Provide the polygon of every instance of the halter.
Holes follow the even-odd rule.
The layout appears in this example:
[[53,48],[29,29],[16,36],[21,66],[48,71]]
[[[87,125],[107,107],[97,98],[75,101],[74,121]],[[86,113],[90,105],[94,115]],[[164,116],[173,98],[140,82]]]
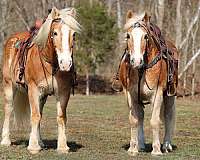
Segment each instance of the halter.
[[[145,22],[137,22],[133,24],[130,28],[140,28],[140,27],[144,28],[147,33],[148,38],[147,38],[144,40],[146,40],[145,51],[143,56],[143,60],[141,66],[140,64],[138,68],[141,69],[145,70],[151,68],[160,60],[161,60],[162,56],[163,56],[163,52],[158,52],[158,53],[149,64],[148,61],[148,53],[149,55],[148,49],[149,41],[148,37],[149,38],[153,38],[152,39],[156,45],[156,46],[160,51],[160,47],[161,48],[159,43],[157,39],[154,39],[156,38],[152,36],[150,32],[147,28],[145,24],[141,24]],[[127,46],[127,51],[128,49],[128,44]]]

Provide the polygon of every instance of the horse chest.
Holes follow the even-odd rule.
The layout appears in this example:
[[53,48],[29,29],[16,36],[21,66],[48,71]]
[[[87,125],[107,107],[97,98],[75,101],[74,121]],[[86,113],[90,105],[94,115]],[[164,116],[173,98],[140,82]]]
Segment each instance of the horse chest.
[[149,85],[148,87],[148,85],[144,83],[145,84],[141,85],[141,98],[145,100],[151,100],[152,95],[153,97],[154,92],[155,91],[151,89]]
[[57,86],[57,82],[55,78],[51,76],[49,77],[48,77],[44,79],[38,83],[38,87],[41,94],[46,95],[50,95],[56,92],[57,92],[58,88]]

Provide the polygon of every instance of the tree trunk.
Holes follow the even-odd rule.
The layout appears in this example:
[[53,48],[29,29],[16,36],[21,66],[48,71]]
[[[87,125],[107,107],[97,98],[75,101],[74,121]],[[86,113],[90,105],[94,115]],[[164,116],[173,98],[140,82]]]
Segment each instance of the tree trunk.
[[140,0],[139,3],[139,7],[142,12],[145,10],[145,4],[144,0]]
[[[6,19],[7,15],[6,17],[7,13],[7,0],[1,0],[0,4],[1,6],[0,5],[1,11],[1,16],[0,29],[1,31],[1,26],[3,28],[6,24]],[[1,38],[0,36],[0,41],[2,41],[2,44],[4,42],[5,38],[5,32],[3,29],[0,34]]]
[[94,6],[93,5],[93,0],[89,0],[90,4],[90,7]]
[[[194,98],[195,92],[195,80],[196,66],[196,60],[195,60],[192,66],[192,86],[191,93],[193,98]],[[196,47],[195,49],[196,43],[196,37],[198,29],[198,24],[197,24],[194,32],[192,32],[192,55],[194,56],[196,51]]]
[[[43,16],[45,16],[47,15],[47,11],[48,9],[46,7],[46,0],[42,0],[41,3],[42,3],[42,7],[43,13],[42,12]],[[33,13],[37,15],[35,16],[38,16],[37,13]]]
[[[184,49],[183,62],[183,66],[186,66],[187,62],[188,54],[188,45],[189,45],[187,41],[185,48]],[[186,93],[187,79],[187,72],[184,73],[183,81],[183,85],[184,93],[183,97],[185,98]],[[187,8],[185,16],[186,18],[186,27],[190,26],[189,25],[189,21],[188,17],[190,14],[190,12],[188,8]]]
[[176,43],[175,41],[176,46],[179,46],[181,42],[182,38],[182,29],[181,31],[182,26],[182,22],[181,7],[181,0],[178,0],[176,10]]
[[86,95],[89,96],[90,94],[90,89],[89,76],[89,72],[87,68],[86,70]]
[[[185,72],[183,76],[184,76],[183,81],[183,85],[184,93],[183,97],[185,98],[186,92],[187,78],[187,72]],[[188,42],[185,47],[184,55],[183,59],[183,63],[184,63],[183,65],[184,67],[187,63],[187,58],[188,46]]]
[[122,18],[121,5],[120,0],[117,0],[117,24],[119,29],[123,28],[122,27]]
[[162,31],[163,25],[164,14],[164,10],[165,6],[164,8],[165,2],[165,0],[158,0],[157,2],[158,4],[157,5],[158,17],[156,17],[158,26],[159,26]]
[[122,40],[123,42],[122,33],[122,13],[121,4],[120,0],[117,0],[117,25],[119,29],[118,38],[119,47],[118,45],[119,49],[118,47],[119,51],[122,47]]
[[74,7],[75,5],[75,0],[72,0],[71,2],[71,6]]
[[113,0],[108,0],[107,4],[108,8],[108,10],[107,10],[109,17],[111,15],[112,7]]
[[19,17],[26,28],[27,30],[31,30],[30,29],[26,16],[25,11],[22,9],[20,7],[18,3],[20,3],[18,1],[14,1],[15,3],[15,8],[16,6],[15,10],[14,10]]
[[[192,67],[192,88],[191,93],[193,98],[194,98],[195,92],[195,79],[196,65],[196,60],[195,60]],[[194,56],[194,53],[193,54]]]

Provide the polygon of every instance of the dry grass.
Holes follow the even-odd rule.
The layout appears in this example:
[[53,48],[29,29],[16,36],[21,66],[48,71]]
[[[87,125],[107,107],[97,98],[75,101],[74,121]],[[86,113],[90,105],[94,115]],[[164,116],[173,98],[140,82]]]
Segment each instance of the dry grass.
[[[86,160],[93,159],[106,160],[113,159],[111,160],[134,159],[185,159],[200,159],[200,103],[197,102],[179,99],[177,102],[177,117],[176,134],[173,141],[175,150],[173,152],[163,156],[155,158],[150,155],[152,135],[150,125],[149,127],[150,107],[145,108],[146,113],[145,124],[145,131],[147,151],[139,154],[136,158],[129,157],[126,151],[129,145],[130,133],[128,118],[128,111],[124,97],[121,95],[116,95],[110,96],[104,95],[92,96],[88,97],[80,95],[76,95],[71,97],[68,109],[68,144],[71,152],[66,155],[61,155],[56,152],[57,127],[56,120],[56,110],[54,98],[50,98],[45,108],[42,123],[42,137],[46,146],[47,147],[37,155],[30,155],[26,149],[28,142],[29,131],[19,131],[15,129],[11,129],[11,134],[13,145],[8,148],[0,147],[0,159],[77,159]],[[0,118],[2,123],[3,117],[2,108],[2,99],[0,102]]]

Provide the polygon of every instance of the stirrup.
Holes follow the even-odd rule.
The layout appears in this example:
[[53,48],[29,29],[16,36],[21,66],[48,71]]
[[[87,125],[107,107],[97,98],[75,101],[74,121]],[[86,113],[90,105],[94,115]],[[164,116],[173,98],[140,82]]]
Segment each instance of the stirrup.
[[120,83],[120,87],[116,87],[115,85],[117,81],[119,84],[120,78],[119,80],[119,75],[117,72],[117,74],[113,76],[113,79],[111,87],[113,91],[118,92],[124,91],[123,90],[123,88],[121,84]]
[[[175,96],[176,95],[176,88],[174,88],[174,86],[173,87],[174,88],[174,91],[172,92],[172,85],[168,85],[168,89],[167,89],[167,96]],[[175,85],[173,84],[173,85]]]

